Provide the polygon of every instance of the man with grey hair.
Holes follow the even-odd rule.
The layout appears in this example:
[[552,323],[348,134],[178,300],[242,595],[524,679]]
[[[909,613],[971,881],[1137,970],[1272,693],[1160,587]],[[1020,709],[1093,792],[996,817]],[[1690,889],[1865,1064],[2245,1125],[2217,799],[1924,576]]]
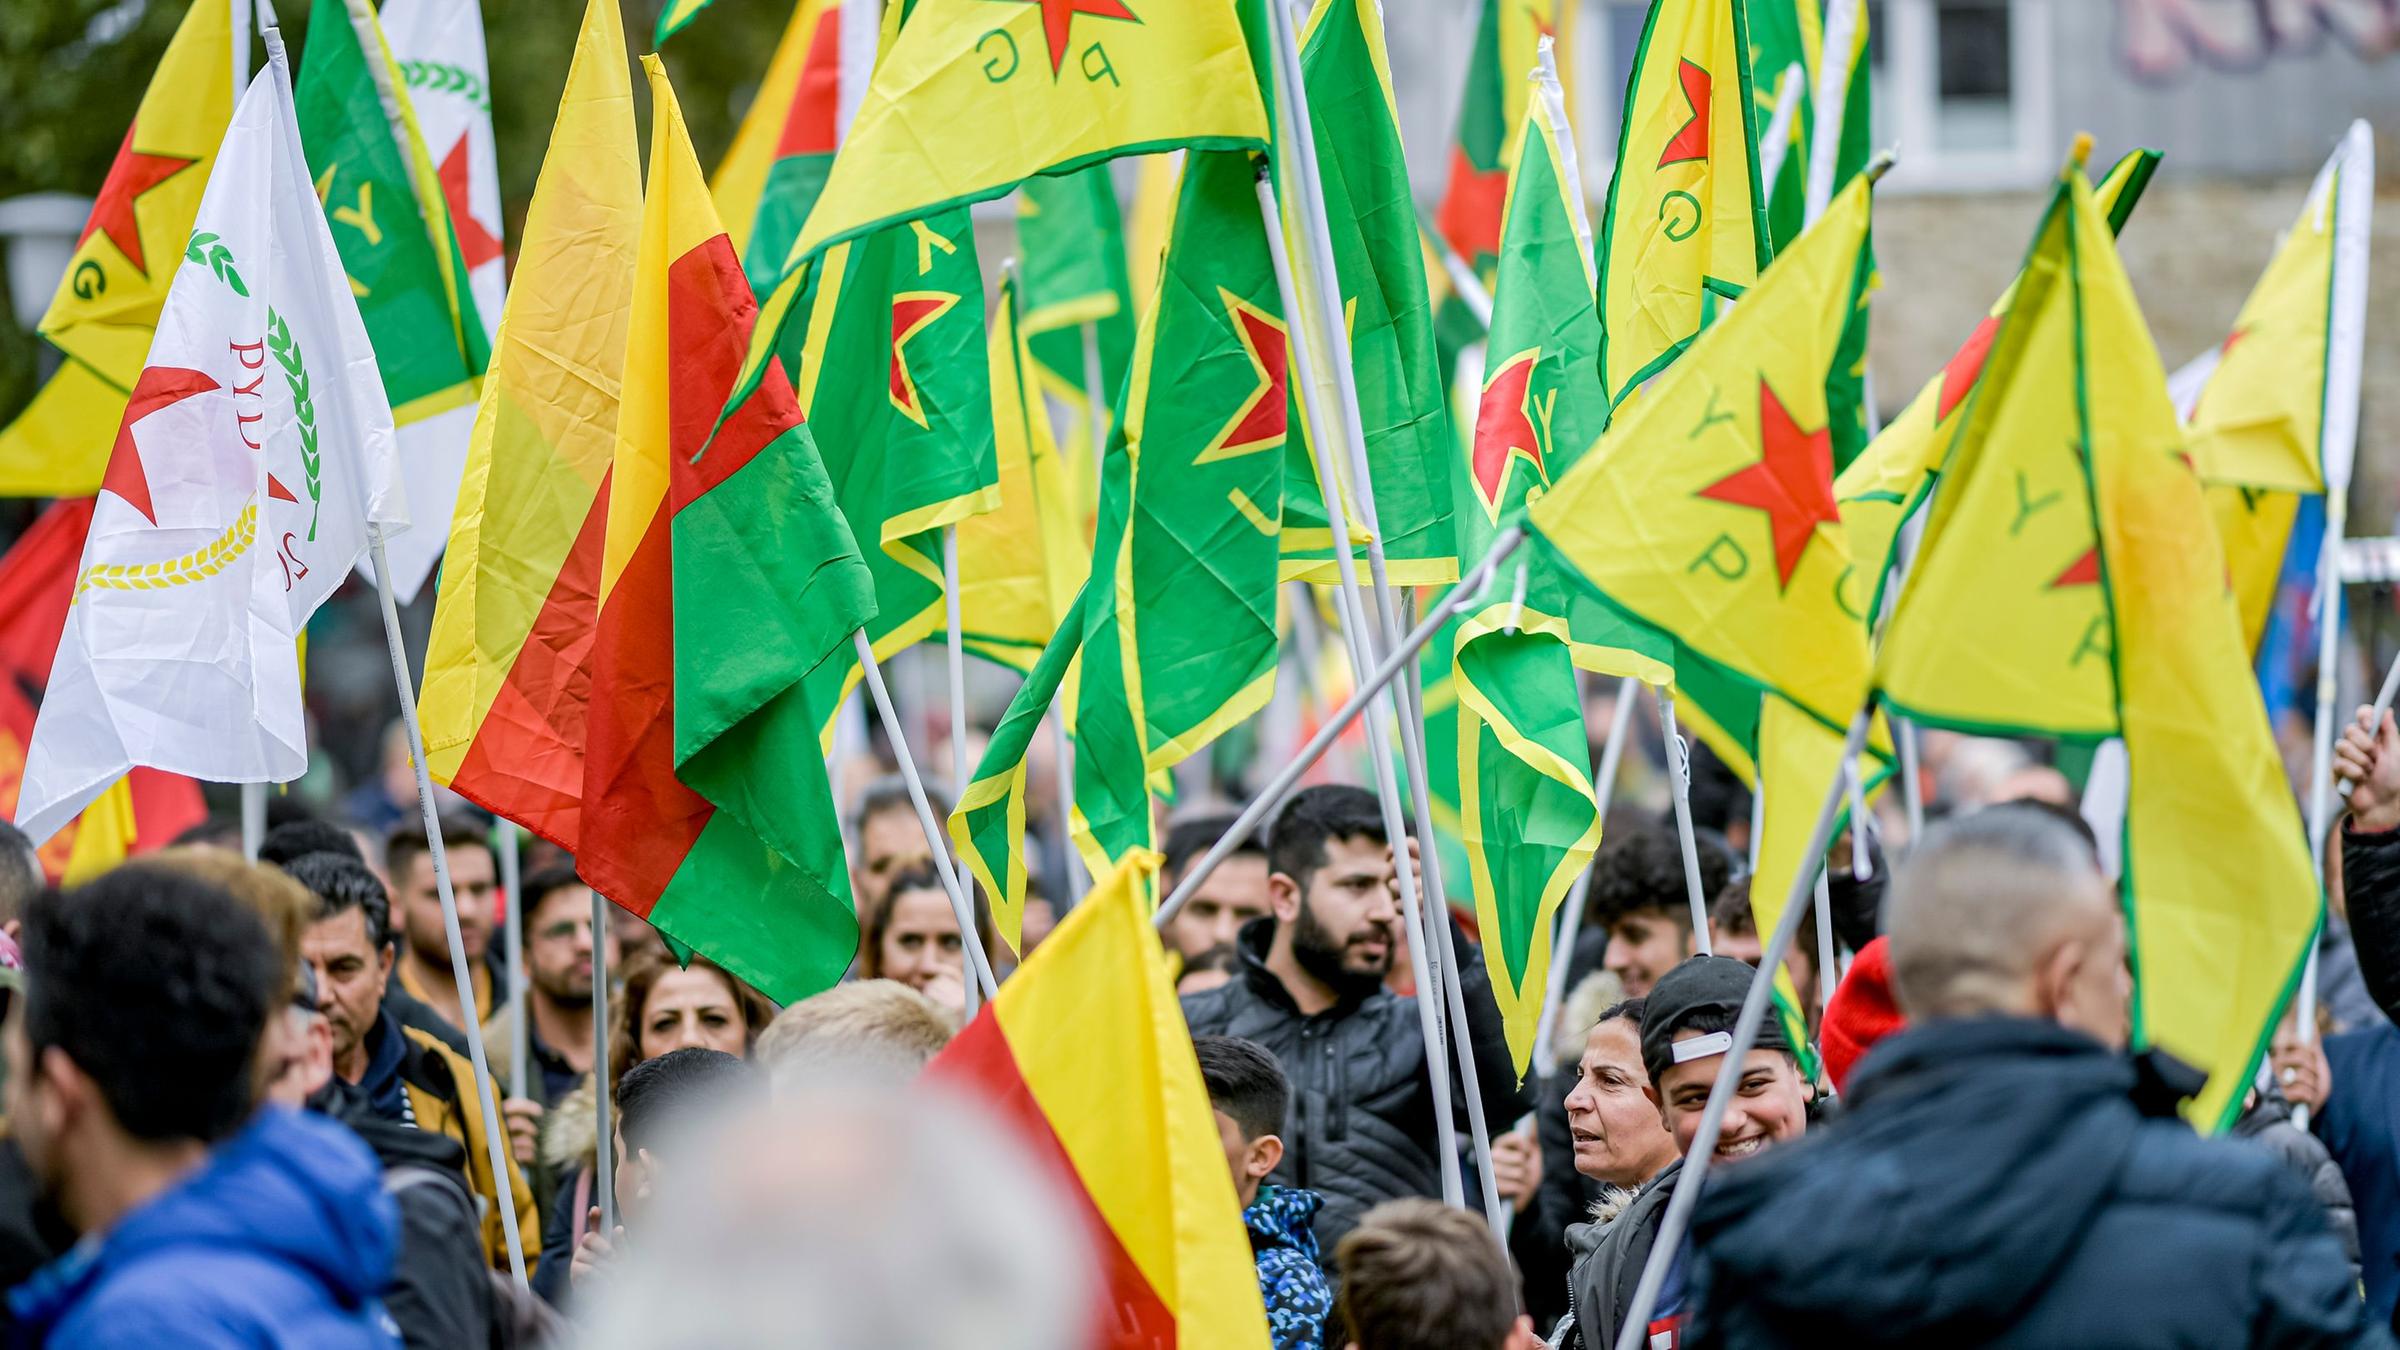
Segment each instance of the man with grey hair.
[[1896,874],[1886,914],[1894,986],[1909,1025],[1873,1048],[1853,1072],[1847,1112],[1803,1141],[1723,1174],[1694,1212],[1689,1337],[1692,1345],[2197,1346],[2340,1346],[2389,1343],[2366,1316],[2342,1249],[2304,1184],[2269,1153],[2236,1142],[2198,1139],[2174,1112],[2198,1076],[2160,1054],[2124,1055],[2129,990],[2123,917],[2086,839],[2053,810],[2008,803],[1937,828]]

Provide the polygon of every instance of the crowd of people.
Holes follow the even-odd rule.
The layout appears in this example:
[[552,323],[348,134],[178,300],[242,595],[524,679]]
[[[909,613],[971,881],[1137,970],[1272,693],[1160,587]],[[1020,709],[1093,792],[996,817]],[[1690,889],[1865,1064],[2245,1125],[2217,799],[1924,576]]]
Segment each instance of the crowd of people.
[[[1813,913],[1785,958],[1798,1016],[1768,1018],[1734,1076],[1687,1232],[1665,1223],[1763,950],[1741,857],[1749,803],[1703,763],[1692,794],[1709,933],[1696,932],[1682,847],[1662,814],[1611,819],[1547,1037],[1553,1056],[1521,1078],[1466,915],[1450,914],[1466,1013],[1447,1041],[1473,1064],[1506,1231],[1439,1196],[1476,1193],[1462,1083],[1431,1080],[1394,862],[1376,797],[1356,786],[1309,786],[1229,851],[1163,929],[1276,1350],[1596,1350],[1686,1345],[2379,1346],[2400,1302],[2400,730],[2358,724],[2336,756],[2352,792],[2328,865],[2319,1026],[2284,1025],[2235,1129],[2204,1139],[2177,1112],[2199,1085],[2188,1068],[2134,1045],[2124,913],[2089,830],[2042,772],[1997,773],[1908,849],[1836,845],[1823,949]],[[428,835],[418,824],[283,820],[247,863],[216,827],[66,891],[48,887],[24,837],[0,831],[0,1001],[5,1001],[6,1129],[0,1144],[0,1315],[19,1344],[113,1346],[1086,1346],[1098,1275],[1086,1225],[982,1107],[918,1075],[962,1028],[967,946],[905,792],[874,783],[850,815],[861,945],[851,979],[782,1010],[705,957],[680,960],[640,918],[595,901],[567,858],[537,844],[512,895],[482,823],[441,823],[468,980],[457,981]],[[1161,883],[1170,890],[1230,833],[1234,816],[1195,811],[1166,829]],[[496,938],[502,905],[520,906],[521,970],[508,970]],[[468,1051],[479,1026],[501,1100],[486,1114]],[[1064,908],[1037,892],[1027,906],[1029,951]]]

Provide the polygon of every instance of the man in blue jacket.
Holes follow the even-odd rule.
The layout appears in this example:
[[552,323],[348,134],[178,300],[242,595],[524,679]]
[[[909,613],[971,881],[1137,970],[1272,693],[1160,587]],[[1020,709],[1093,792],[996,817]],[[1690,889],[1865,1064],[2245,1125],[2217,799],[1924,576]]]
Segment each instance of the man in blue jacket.
[[56,1350],[149,1346],[380,1349],[396,1345],[378,1298],[395,1260],[394,1214],[373,1155],[340,1125],[273,1106],[254,1114],[257,1055],[269,1015],[287,996],[292,978],[255,913],[216,887],[171,869],[131,864],[64,895],[49,892],[29,906],[23,935],[28,971],[20,1009],[5,1028],[10,1126],[44,1195],[84,1240],[9,1296],[20,1336]]
[[1909,1023],[1860,1060],[1841,1117],[1801,1141],[1713,1179],[1695,1211],[1690,1346],[2198,1347],[2387,1345],[2357,1294],[2345,1254],[2305,1184],[2273,1153],[2239,1141],[2199,1139],[2174,1111],[2199,1076],[2158,1056],[2125,1057],[2129,984],[2122,914],[2087,841],[2054,815],[2026,804],[1992,807],[1933,831],[1896,875],[1886,918],[1894,988]]

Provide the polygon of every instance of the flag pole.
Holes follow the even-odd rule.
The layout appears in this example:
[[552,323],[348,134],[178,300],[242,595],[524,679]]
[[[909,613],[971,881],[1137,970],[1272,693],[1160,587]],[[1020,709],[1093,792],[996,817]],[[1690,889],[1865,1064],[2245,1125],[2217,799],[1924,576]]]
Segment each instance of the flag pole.
[[[439,895],[454,981],[471,1010],[474,988],[461,934],[458,910],[431,782],[413,685],[400,629],[382,525],[371,519],[368,524],[376,584],[389,656],[418,787],[419,806]],[[514,1200],[507,1180],[511,1176],[504,1127],[480,1022],[472,1015],[462,1018],[484,1125],[485,1145],[501,1217],[511,1275],[520,1293],[529,1289]],[[270,36],[270,53],[280,52],[280,43]]]
[[1804,64],[1796,61],[1787,66],[1779,79],[1772,117],[1759,146],[1761,160],[1759,186],[1761,194],[1770,194],[1788,155],[1793,124],[1806,83]]
[[[1566,992],[1564,987],[1571,964],[1572,952],[1580,935],[1593,868],[1587,865],[1576,877],[1565,900],[1562,926],[1554,945],[1541,1018],[1537,1025],[1533,1062],[1538,1073],[1551,1059],[1557,1037],[1553,1023]],[[1636,677],[1621,677],[1608,735],[1593,781],[1598,817],[1604,822],[1613,798],[1623,751],[1630,737],[1630,726],[1640,684]]]
[[241,846],[245,859],[255,862],[259,855],[266,827],[265,820],[267,799],[266,794],[267,784],[263,782],[246,782],[239,785],[240,830]]
[[[503,818],[497,820],[498,866],[506,908],[503,932],[504,957],[508,973],[506,1004],[511,1030],[510,1098],[527,1099],[530,1052],[530,1031],[527,1020],[524,951],[525,894],[522,885],[521,835],[514,823]],[[596,931],[594,937],[596,951],[602,935]]]
[[1708,915],[1708,898],[1704,893],[1689,805],[1690,753],[1678,729],[1671,684],[1656,687],[1662,738],[1664,744],[1675,820],[1693,926],[1693,935],[1699,955],[1713,954]]
[[[2364,119],[2353,121],[2345,136],[2346,163],[2336,179],[2332,286],[2320,459],[2326,482],[2326,529],[2320,552],[2317,712],[2309,826],[2313,860],[2322,889],[2324,849],[2332,821],[2331,749],[2339,642],[2340,554],[2346,528],[2349,490],[2355,456],[2363,369],[2369,250],[2375,178],[2374,140]],[[2298,991],[2299,1033],[2304,1041],[2314,1040],[2318,947],[2312,942]],[[2389,708],[2390,694],[2379,693],[2378,706]],[[2380,713],[2369,731],[2380,732]]]
[[997,994],[997,981],[974,917],[973,907],[952,866],[946,838],[933,813],[879,665],[863,628],[853,633],[853,645],[872,698],[891,744],[900,772],[928,844],[932,862],[951,904],[961,932],[962,947],[967,959],[965,1011],[972,1018],[981,995],[985,999]]
[[1814,98],[1814,125],[1804,197],[1804,220],[1813,223],[1830,207],[1847,105],[1846,97],[1853,71],[1858,28],[1865,0],[1832,0],[1827,9],[1820,51],[1819,79]]
[[[1740,1082],[1748,1053],[1754,1048],[1772,1000],[1775,973],[1789,949],[1807,905],[1812,876],[1805,868],[1796,878],[1780,918],[1766,941],[1722,1059],[1696,1134],[1688,1150],[1613,1350],[1639,1350],[1646,1344],[1650,1319],[1669,1267],[1680,1253],[1689,1219],[1708,1174],[1712,1156],[1721,1136],[1725,1111]],[[1821,857],[1829,845],[1843,799],[1843,782],[1838,774],[1828,786],[1803,857]],[[1872,699],[1852,719],[1845,740],[1844,755],[1855,756],[1862,748],[1871,723]]]
[[[1396,646],[1397,634],[1360,414],[1337,277],[1299,55],[1288,15],[1271,2],[1269,18],[1280,76],[1278,108],[1290,117],[1289,157],[1301,185],[1295,201],[1298,231],[1309,247],[1327,350],[1317,354],[1311,341],[1297,347],[1304,359],[1315,358],[1331,376],[1341,406],[1341,432],[1354,476],[1374,591],[1374,608],[1370,616],[1358,584],[1339,472],[1330,459],[1320,390],[1306,380],[1311,396],[1305,400],[1341,590],[1347,599],[1358,633],[1346,633],[1356,673],[1370,668],[1376,651]],[[1405,933],[1409,933],[1421,999],[1441,976],[1434,963],[1442,959],[1426,935],[1436,922],[1448,923],[1435,849],[1426,848],[1431,907],[1426,906],[1415,864],[1396,843],[1405,832],[1387,737],[1379,719],[1365,723],[1400,884]],[[1405,684],[1393,700],[1423,841],[1433,843],[1427,787],[1419,773],[1424,759],[1422,715],[1406,705]],[[1429,1066],[1436,1086],[1449,1083],[1440,1000],[1426,1000]],[[1445,1199],[1454,1205],[1463,1202],[1455,1173],[1455,1122],[1446,1108],[1435,1112],[1442,1139]],[[1286,312],[1296,322],[1307,314],[1292,303],[1289,257],[1278,257],[1279,280],[1285,287]],[[1269,238],[1281,250],[1280,214],[1267,218]],[[1478,1149],[1478,1169],[1488,1167],[1488,1143]],[[1498,1227],[1496,1201],[1488,1215]]]
[[610,1066],[610,994],[606,950],[611,901],[593,889],[591,918],[593,926],[593,1076],[595,1095],[597,1139],[595,1181],[602,1217],[602,1235],[613,1240],[616,1218],[613,1147],[612,1088]]
[[943,554],[952,766],[952,793],[964,792],[971,770],[966,747],[967,719],[965,701],[964,657],[958,558],[957,528],[955,524],[943,528]]
[[[1450,1080],[1436,992],[1430,979],[1415,870],[1404,842],[1408,832],[1400,807],[1389,742],[1380,715],[1363,720],[1386,836],[1391,846],[1401,894],[1402,936],[1417,976],[1416,999],[1429,1079],[1439,1096]],[[1309,438],[1321,480],[1331,487],[1324,495],[1332,539],[1348,540],[1348,522],[1331,462],[1321,396],[1310,385],[1316,371],[1315,356],[1300,309],[1281,226],[1280,211],[1270,179],[1262,173],[1258,185],[1263,225],[1286,314],[1291,318],[1289,334],[1304,393],[1301,406],[1311,425]],[[1445,1108],[1435,1110],[1438,1162],[1445,1203],[1464,1208],[1464,1192],[1457,1171],[1458,1144],[1454,1114]],[[1345,643],[1357,684],[1364,686],[1374,665],[1361,624],[1345,623]],[[1360,593],[1349,548],[1338,543],[1333,550],[1344,596],[1355,599]],[[1271,22],[1281,29],[1278,0],[1269,0]],[[1388,698],[1389,676],[1373,690]],[[1353,603],[1348,610],[1354,619],[1362,606]]]
[[1499,563],[1523,542],[1522,528],[1512,526],[1497,537],[1484,562],[1468,574],[1367,678],[1360,682],[1346,701],[1320,724],[1312,736],[1240,813],[1232,826],[1188,869],[1154,915],[1154,923],[1162,928],[1170,922],[1216,867],[1277,810],[1298,783],[1349,726],[1358,719],[1385,686],[1430,643],[1452,616],[1480,602]]

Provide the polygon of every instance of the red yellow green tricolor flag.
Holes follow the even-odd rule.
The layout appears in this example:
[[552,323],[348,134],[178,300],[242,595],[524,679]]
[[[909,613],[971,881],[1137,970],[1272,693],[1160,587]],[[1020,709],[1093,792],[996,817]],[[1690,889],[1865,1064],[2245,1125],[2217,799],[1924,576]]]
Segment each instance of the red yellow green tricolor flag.
[[1615,405],[1680,355],[1723,300],[1738,297],[1757,280],[1771,253],[1758,177],[1756,118],[1744,5],[1738,0],[1655,0],[1636,50],[1624,111],[1618,161],[1602,219],[1598,266],[1603,327],[1602,379]]
[[[1374,486],[1374,516],[1394,585],[1445,584],[1459,576],[1449,472],[1458,452],[1438,359],[1423,247],[1409,183],[1379,6],[1371,0],[1317,0],[1300,37],[1302,74],[1326,197],[1325,210],[1343,314],[1336,319],[1348,331],[1363,439]],[[1301,435],[1288,442],[1283,543],[1285,578],[1332,584],[1339,574],[1315,460]],[[1352,534],[1363,537],[1367,516],[1357,508],[1358,488],[1342,483]],[[1296,193],[1283,187],[1289,238]],[[1311,267],[1307,249],[1294,248],[1295,266]],[[1347,477],[1347,456],[1336,453],[1337,474]],[[1303,304],[1313,304],[1314,287],[1302,287]],[[1334,406],[1334,390],[1328,386],[1316,392]]]
[[[1576,664],[1662,683],[1673,675],[1664,642],[1621,621],[1606,633],[1571,631],[1565,581],[1554,567],[1531,567],[1522,607],[1503,594],[1461,619],[1450,647],[1458,830],[1487,965],[1520,1076],[1526,1071],[1544,1002],[1553,915],[1600,842],[1601,823],[1575,676]],[[1482,559],[1495,533],[1575,465],[1600,437],[1609,411],[1597,377],[1599,326],[1593,293],[1590,232],[1562,95],[1544,42],[1530,106],[1519,129],[1499,249],[1490,341],[1474,439],[1452,475],[1463,559]]]
[[1034,5],[922,4],[910,14],[875,69],[844,150],[792,252],[793,262],[878,228],[1005,193],[1032,176],[1060,173],[1113,157],[1181,146],[1264,149],[1269,131],[1237,0],[1048,0]]
[[233,106],[230,8],[224,0],[192,0],[145,93],[39,329],[68,359],[19,418],[0,433],[0,496],[90,495],[98,490],[131,388],[141,372],[167,290],[181,258]]
[[765,296],[780,279],[793,242],[822,192],[839,141],[844,94],[854,99],[867,78],[875,43],[872,9],[863,10],[859,0],[800,0],[772,57],[761,86],[711,184],[717,208],[742,259],[755,291]]
[[1149,922],[1145,898],[1158,855],[1138,852],[1112,873],[1030,957],[989,1006],[927,1069],[928,1077],[983,1102],[1042,1162],[1042,1172],[1084,1219],[1103,1279],[1091,1315],[1092,1345],[1113,1350],[1265,1350],[1269,1338],[1253,1257],[1163,948]]
[[[1595,602],[1671,637],[1677,684],[1706,679],[1766,707],[1763,718],[1789,714],[1822,732],[1831,752],[1799,761],[1777,783],[1777,792],[1803,803],[1821,802],[1840,771],[1840,735],[1865,701],[1868,666],[1867,634],[1841,599],[1852,562],[1834,497],[1827,389],[1850,306],[1870,214],[1870,180],[1862,174],[1838,195],[1828,213],[1783,255],[1729,316],[1710,326],[1649,393],[1624,409],[1592,452],[1527,511],[1534,537]],[[1753,897],[1762,925],[1773,924],[1803,862],[1798,845],[1779,847],[1776,823],[1770,820]]]
[[1880,644],[1875,679],[1892,705],[1924,724],[2088,743],[2121,736],[2131,765],[2121,884],[2135,979],[2134,1035],[2206,1071],[2209,1083],[2186,1111],[2200,1128],[2223,1129],[2239,1112],[2273,1022],[2293,990],[2320,914],[2307,845],[2224,582],[2223,563],[2145,323],[2080,165],[2070,165],[2053,196],[1952,448],[1918,554]]
[[605,482],[613,460],[641,215],[641,178],[623,36],[615,0],[589,0],[546,157],[528,210],[515,276],[480,401],[428,645],[421,699],[429,769],[437,782],[573,852],[580,841],[591,640],[597,617],[606,512]]
[[840,831],[803,677],[873,616],[873,587],[787,381],[776,368],[718,421],[736,380],[757,306],[714,210],[661,62],[646,56],[653,112],[651,155],[601,573],[585,776],[586,826],[577,867],[596,889],[784,1003],[832,985],[854,956],[857,934]]

